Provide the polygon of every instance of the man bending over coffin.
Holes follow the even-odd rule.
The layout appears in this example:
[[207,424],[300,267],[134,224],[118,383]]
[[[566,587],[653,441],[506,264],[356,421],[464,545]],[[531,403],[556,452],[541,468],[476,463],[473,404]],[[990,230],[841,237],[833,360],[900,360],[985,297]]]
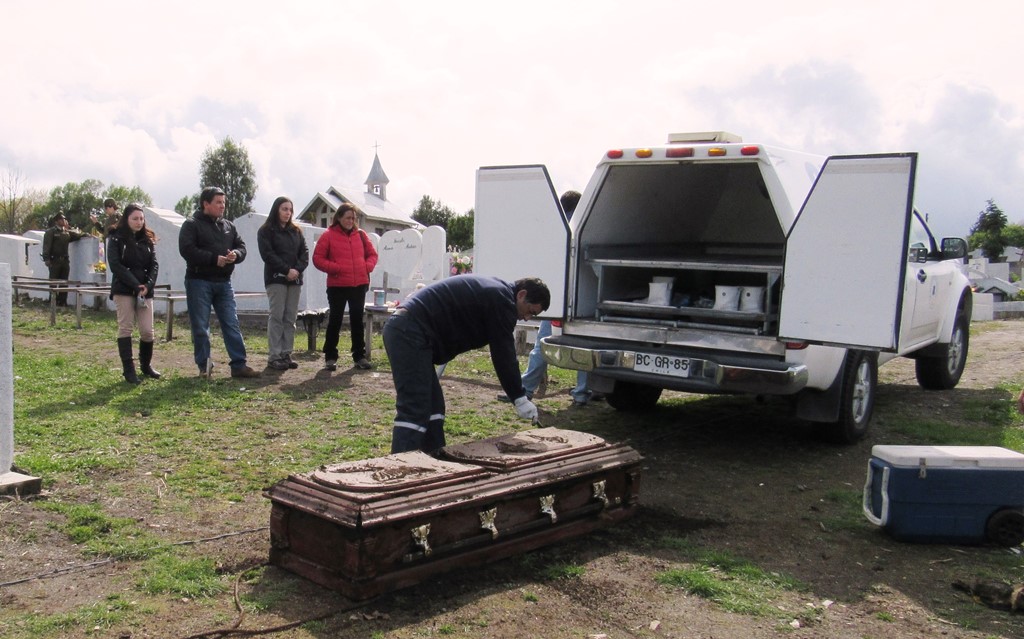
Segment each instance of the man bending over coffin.
[[539,278],[527,278],[511,283],[495,278],[470,275],[459,275],[437,282],[418,291],[405,301],[385,325],[383,332],[384,345],[390,361],[396,393],[396,416],[393,430],[392,453],[420,450],[431,453],[445,445],[443,426],[445,415],[444,397],[434,366],[446,363],[461,353],[489,345],[493,366],[503,389],[513,404],[520,418],[537,420],[537,407],[527,398],[521,380],[515,348],[514,331],[517,320],[527,320],[547,309],[550,303],[550,291]]

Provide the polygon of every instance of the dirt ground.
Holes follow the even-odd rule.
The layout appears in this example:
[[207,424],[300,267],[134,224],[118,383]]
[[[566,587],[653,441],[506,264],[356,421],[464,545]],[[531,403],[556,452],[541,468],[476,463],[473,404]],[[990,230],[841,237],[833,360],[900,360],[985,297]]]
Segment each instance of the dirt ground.
[[[850,511],[848,497],[861,491],[872,444],[913,444],[890,431],[887,421],[895,414],[933,417],[961,410],[971,402],[1012,401],[1008,386],[1024,380],[1024,321],[976,325],[966,372],[957,390],[925,393],[915,384],[913,363],[902,359],[883,366],[872,432],[865,442],[845,448],[821,442],[774,404],[762,405],[749,398],[670,402],[645,416],[625,416],[601,402],[572,409],[565,388],[551,388],[539,402],[545,425],[588,431],[632,446],[644,456],[640,514],[631,520],[587,536],[477,569],[454,571],[356,607],[341,596],[273,567],[240,584],[241,594],[283,590],[277,604],[247,615],[240,628],[254,630],[321,616],[322,620],[274,636],[398,638],[436,636],[513,638],[546,637],[624,639],[646,637],[702,638],[826,637],[847,639],[947,637],[951,638],[1024,637],[1024,614],[990,610],[950,587],[951,581],[988,577],[995,556],[1024,582],[1020,549],[899,543]],[[23,581],[0,587],[0,609],[51,613],[103,601],[111,592],[134,598],[131,561],[90,566],[77,548],[48,525],[56,516],[21,500],[0,501],[0,583]],[[697,547],[727,552],[806,584],[806,590],[778,593],[779,618],[727,613],[709,600],[655,582],[655,574],[681,565],[680,555],[662,542],[666,538],[684,538]],[[103,508],[118,516],[131,515],[171,541],[198,540],[222,534],[241,533],[195,544],[200,553],[215,558],[224,573],[231,576],[267,561],[269,503],[255,494],[241,508],[209,507],[185,517],[173,512],[134,512],[131,497],[106,500]],[[155,606],[142,627],[73,629],[59,637],[185,637],[232,625],[237,615],[230,593],[211,600],[169,600]],[[449,401],[494,409],[497,385],[445,376],[443,383]],[[337,382],[318,373],[311,355],[301,368],[261,382],[269,386],[314,388]],[[391,384],[389,374],[377,372],[346,377],[353,403]],[[160,362],[165,373],[193,374],[190,358],[184,351]],[[569,578],[544,578],[545,567],[581,565],[583,574]],[[130,495],[130,481],[153,482],[152,476],[121,478],[121,495]],[[32,538],[10,534],[12,521]],[[77,487],[62,485],[59,489],[73,496]]]

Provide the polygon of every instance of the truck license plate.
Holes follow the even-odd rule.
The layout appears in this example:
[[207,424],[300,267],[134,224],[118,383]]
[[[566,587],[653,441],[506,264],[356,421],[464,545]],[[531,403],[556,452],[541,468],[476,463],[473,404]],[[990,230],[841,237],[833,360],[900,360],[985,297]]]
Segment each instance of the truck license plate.
[[665,355],[656,355],[641,353],[637,353],[635,359],[633,370],[643,372],[680,377],[689,377],[690,364],[690,360],[687,358]]

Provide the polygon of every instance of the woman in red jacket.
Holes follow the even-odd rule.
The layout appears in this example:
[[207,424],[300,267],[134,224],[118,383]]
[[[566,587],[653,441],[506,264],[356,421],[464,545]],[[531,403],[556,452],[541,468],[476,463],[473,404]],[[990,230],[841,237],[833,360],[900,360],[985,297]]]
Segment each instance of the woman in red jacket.
[[316,244],[313,257],[314,266],[327,274],[327,293],[329,308],[329,317],[323,350],[326,370],[333,371],[337,368],[338,351],[337,346],[346,304],[348,305],[352,338],[352,355],[356,368],[369,369],[373,367],[366,357],[363,323],[363,312],[370,274],[377,263],[378,255],[370,239],[357,225],[357,209],[355,205],[345,202],[338,208],[327,231],[321,235]]

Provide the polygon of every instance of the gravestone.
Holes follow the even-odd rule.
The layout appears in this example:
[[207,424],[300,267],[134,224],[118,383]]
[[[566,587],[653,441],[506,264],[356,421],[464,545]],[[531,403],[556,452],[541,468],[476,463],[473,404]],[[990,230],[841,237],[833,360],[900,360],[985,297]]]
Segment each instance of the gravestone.
[[14,403],[13,398],[14,384],[13,363],[12,310],[12,285],[10,264],[0,262],[0,494],[18,493],[22,495],[39,492],[41,485],[41,479],[13,471],[14,444],[13,433]]
[[440,281],[448,276],[448,264],[446,244],[446,230],[436,225],[424,229],[422,236],[422,260],[420,269],[424,283]]

